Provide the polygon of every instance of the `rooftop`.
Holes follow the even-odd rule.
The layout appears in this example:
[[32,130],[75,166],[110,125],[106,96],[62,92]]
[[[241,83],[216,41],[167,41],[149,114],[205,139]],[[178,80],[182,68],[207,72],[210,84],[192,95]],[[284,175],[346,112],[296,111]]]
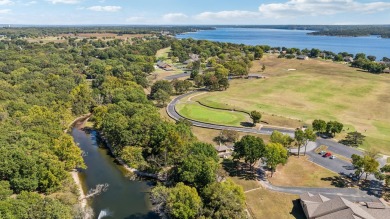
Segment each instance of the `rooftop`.
[[312,219],[333,219],[337,218],[354,219],[382,219],[389,218],[390,214],[390,208],[382,202],[374,202],[354,203],[342,197],[338,196],[334,198],[330,199],[320,194],[315,195],[310,193],[305,193],[300,196],[302,206],[304,211],[307,218]]

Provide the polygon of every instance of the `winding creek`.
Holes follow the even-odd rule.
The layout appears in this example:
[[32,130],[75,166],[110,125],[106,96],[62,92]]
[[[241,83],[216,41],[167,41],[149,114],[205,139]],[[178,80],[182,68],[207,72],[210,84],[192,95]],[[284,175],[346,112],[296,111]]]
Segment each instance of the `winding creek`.
[[92,198],[88,203],[92,208],[94,212],[94,218],[98,218],[100,213],[100,218],[147,219],[159,218],[152,211],[152,206],[149,197],[150,186],[148,182],[142,181],[133,181],[129,179],[127,170],[122,166],[116,163],[114,158],[110,154],[108,150],[104,148],[98,147],[98,145],[95,131],[87,132],[77,128],[73,128],[71,134],[78,145],[86,154],[84,160],[88,168],[80,172],[79,175],[84,191],[94,188],[98,184],[109,184],[108,190],[101,194]]

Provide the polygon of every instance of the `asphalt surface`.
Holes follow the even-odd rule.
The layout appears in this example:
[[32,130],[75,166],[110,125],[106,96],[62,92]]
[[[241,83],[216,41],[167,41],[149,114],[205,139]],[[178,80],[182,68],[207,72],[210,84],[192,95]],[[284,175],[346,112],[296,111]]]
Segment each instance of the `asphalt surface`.
[[[273,131],[277,130],[279,132],[293,136],[295,131],[296,130],[284,128],[279,128],[268,126],[264,126],[260,129],[249,128],[241,127],[229,126],[219,125],[201,122],[193,120],[186,118],[188,120],[195,126],[207,128],[211,129],[224,130],[235,130],[240,132],[251,133],[260,134],[271,135]],[[169,116],[175,120],[184,119],[184,117],[179,114],[178,113],[175,108],[175,105],[182,99],[200,91],[194,91],[179,96],[173,99],[168,105],[166,110]]]
[[164,78],[164,79],[169,80],[180,79],[178,78],[189,77],[190,75],[190,73],[181,73],[179,74],[171,75]]

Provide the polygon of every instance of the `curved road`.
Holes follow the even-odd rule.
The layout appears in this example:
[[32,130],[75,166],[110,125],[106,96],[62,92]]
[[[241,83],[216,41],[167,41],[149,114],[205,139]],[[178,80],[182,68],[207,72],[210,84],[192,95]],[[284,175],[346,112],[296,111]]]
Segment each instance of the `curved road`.
[[241,132],[260,134],[271,135],[273,131],[277,130],[285,134],[287,134],[293,136],[295,129],[281,128],[269,126],[264,126],[260,129],[247,128],[243,127],[229,126],[220,125],[207,123],[202,122],[189,119],[182,116],[176,111],[175,107],[178,102],[182,99],[195,93],[199,92],[201,91],[193,91],[179,96],[173,99],[168,105],[166,109],[167,112],[170,117],[176,120],[183,119],[185,119],[184,118],[188,120],[195,126],[212,129],[223,130],[235,130]]
[[[318,138],[315,142],[310,142],[307,148],[307,155],[309,156],[309,160],[317,164],[334,172],[347,175],[354,172],[352,165],[350,162],[341,159],[337,159],[332,160],[328,158],[324,158],[314,152],[315,148],[321,145],[325,145],[329,148],[327,150],[347,158],[350,158],[352,154],[362,154],[362,152],[329,139]],[[179,96],[173,99],[168,105],[166,109],[168,115],[175,120],[186,119],[190,121],[195,126],[205,128],[220,130],[233,130],[241,132],[269,135],[276,130],[284,134],[287,134],[293,137],[296,130],[282,127],[264,126],[259,129],[231,126],[220,125],[202,122],[189,119],[182,116],[177,112],[175,107],[178,102],[182,99],[200,91],[196,90]],[[370,199],[370,198],[366,191],[362,191],[355,189],[342,189],[310,188],[288,187],[283,187],[273,186],[263,179],[259,181],[267,188],[271,190],[296,194],[308,191],[327,194],[340,195],[358,200],[358,199],[365,200]],[[378,159],[382,166],[386,163],[386,159]],[[301,148],[302,153],[305,148]],[[371,175],[370,179],[374,179]]]

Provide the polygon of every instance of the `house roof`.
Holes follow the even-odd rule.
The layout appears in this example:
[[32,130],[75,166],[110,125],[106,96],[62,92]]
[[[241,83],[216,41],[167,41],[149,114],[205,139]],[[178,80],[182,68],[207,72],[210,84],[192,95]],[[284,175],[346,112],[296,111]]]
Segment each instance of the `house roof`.
[[386,206],[379,202],[371,202],[367,203],[363,206],[352,202],[342,197],[338,196],[332,199],[326,197],[319,194],[315,195],[309,193],[305,193],[300,196],[304,209],[306,206],[307,216],[308,218],[323,219],[333,219],[337,218],[350,219],[384,219],[390,215],[390,209]]
[[217,145],[219,146],[215,146],[215,148],[217,151],[218,152],[223,152],[229,150],[229,148],[227,146],[223,145]]

